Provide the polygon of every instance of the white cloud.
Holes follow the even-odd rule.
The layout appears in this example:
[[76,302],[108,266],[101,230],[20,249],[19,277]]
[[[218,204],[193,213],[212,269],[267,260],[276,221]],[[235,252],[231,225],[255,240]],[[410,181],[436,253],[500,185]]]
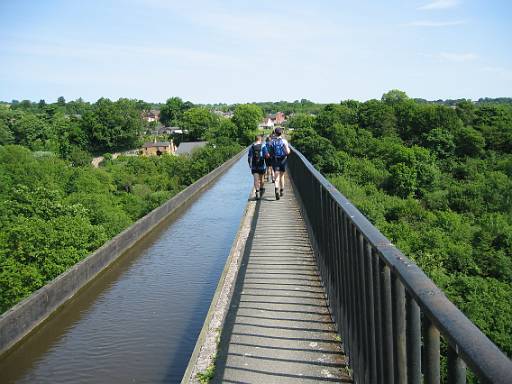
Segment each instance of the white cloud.
[[435,0],[428,3],[426,4],[417,8],[419,10],[436,10],[452,8],[457,6],[460,2],[459,0]]
[[512,70],[503,67],[491,66],[486,66],[479,69],[483,72],[490,74],[499,75],[497,76],[504,77],[510,79],[512,79]]
[[281,50],[290,45],[303,46],[307,43],[326,38],[334,39],[342,37],[346,31],[338,24],[329,20],[325,14],[312,8],[305,10],[298,7],[292,8],[281,5],[277,2],[270,7],[255,8],[248,12],[244,7],[236,6],[228,6],[220,0],[207,1],[201,0],[189,0],[185,2],[177,2],[165,0],[132,0],[157,9],[167,11],[198,26],[208,28],[212,33],[228,37],[230,41],[235,40],[260,43],[268,48],[282,43]]
[[463,25],[468,23],[468,21],[466,20],[444,21],[422,20],[417,20],[419,21],[415,21],[405,24],[405,26],[412,27],[430,27],[434,28],[441,27],[447,27]]
[[478,55],[477,55],[473,53],[462,53],[446,52],[442,52],[438,54],[441,60],[453,62],[466,62],[473,61],[477,59],[478,59]]
[[419,54],[420,56],[440,62],[458,62],[458,63],[475,61],[480,58],[477,54],[470,52],[440,52],[433,54],[424,54],[426,53]]
[[238,60],[236,56],[216,52],[185,48],[181,48],[165,47],[147,44],[148,45],[131,45],[96,43],[84,43],[68,40],[51,41],[33,40],[25,41],[20,39],[16,40],[11,40],[9,44],[3,45],[1,50],[32,56],[42,56],[104,61],[109,59],[120,60],[124,60],[148,58],[153,58],[157,60],[167,59],[171,59],[182,62],[199,64],[204,65],[212,64],[217,65],[231,65],[236,64]]

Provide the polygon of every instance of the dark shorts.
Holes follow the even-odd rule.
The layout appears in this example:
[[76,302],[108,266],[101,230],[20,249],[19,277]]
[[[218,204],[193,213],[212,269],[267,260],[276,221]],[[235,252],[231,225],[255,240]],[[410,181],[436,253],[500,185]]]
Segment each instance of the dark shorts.
[[264,175],[266,173],[266,169],[251,169],[251,173],[253,174],[257,174]]
[[286,156],[284,157],[277,157],[273,158],[272,166],[274,171],[285,172],[286,170],[287,157]]
[[270,158],[265,158],[265,163],[267,167],[273,166],[272,165],[272,159]]

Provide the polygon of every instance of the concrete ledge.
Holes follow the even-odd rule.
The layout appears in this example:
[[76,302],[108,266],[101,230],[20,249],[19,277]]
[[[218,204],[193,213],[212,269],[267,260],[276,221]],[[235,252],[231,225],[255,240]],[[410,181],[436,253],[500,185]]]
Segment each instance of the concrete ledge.
[[56,310],[74,296],[84,286],[160,223],[181,206],[196,195],[219,177],[238,160],[242,157],[246,150],[242,150],[241,152],[192,184],[160,206],[156,208],[109,241],[93,253],[20,302],[0,316],[0,355],[6,352],[20,341],[52,314]]
[[[256,205],[256,201],[250,201],[247,205],[223,271],[220,278],[209,309],[184,375],[181,384],[198,383],[197,373],[203,372],[214,362],[216,357],[220,335],[226,318],[237,278],[247,239],[250,233]],[[252,188],[249,197],[253,194]]]

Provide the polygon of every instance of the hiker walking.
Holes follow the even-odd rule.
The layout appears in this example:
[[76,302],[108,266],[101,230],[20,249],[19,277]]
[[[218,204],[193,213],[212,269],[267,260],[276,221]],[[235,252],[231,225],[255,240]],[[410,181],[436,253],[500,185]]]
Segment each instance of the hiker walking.
[[277,201],[283,196],[284,190],[284,175],[286,168],[287,157],[290,153],[290,149],[287,140],[281,137],[282,133],[282,128],[277,128],[274,130],[276,138],[272,141],[271,146],[272,166],[275,177],[275,196]]
[[263,178],[265,174],[266,170],[265,158],[269,158],[269,154],[266,145],[263,144],[261,135],[256,135],[255,141],[251,146],[248,153],[248,160],[254,180],[255,198],[257,200],[259,200],[263,194],[265,190],[264,186]]
[[[271,180],[273,184],[275,182],[273,169],[272,166],[272,159],[269,155],[268,157],[265,157],[266,171],[266,180],[267,182]],[[271,141],[272,143],[270,136],[267,136],[266,139],[265,145],[267,149],[267,153],[269,153],[270,155],[271,149]]]

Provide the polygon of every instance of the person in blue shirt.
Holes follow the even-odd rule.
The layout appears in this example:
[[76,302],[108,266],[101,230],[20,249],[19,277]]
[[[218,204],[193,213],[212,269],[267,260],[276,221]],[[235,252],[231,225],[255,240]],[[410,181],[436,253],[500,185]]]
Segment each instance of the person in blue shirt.
[[274,140],[272,141],[271,146],[272,165],[275,176],[275,196],[277,201],[283,196],[284,190],[284,174],[286,170],[287,157],[290,153],[290,149],[287,140],[281,137],[282,133],[282,129],[278,127],[274,131],[276,136]]
[[259,200],[265,191],[263,177],[266,172],[266,167],[265,158],[269,158],[269,153],[266,145],[262,143],[262,138],[260,134],[255,137],[255,142],[251,146],[248,153],[248,162],[252,173],[254,178],[255,199]]

